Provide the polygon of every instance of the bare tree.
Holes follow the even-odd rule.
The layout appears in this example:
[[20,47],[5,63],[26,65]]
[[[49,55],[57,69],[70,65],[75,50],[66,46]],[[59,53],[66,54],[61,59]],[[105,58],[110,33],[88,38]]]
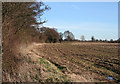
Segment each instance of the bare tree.
[[36,16],[34,18],[36,19],[36,23],[34,25],[37,30],[40,31],[40,28],[44,26],[42,25],[47,22],[46,18],[45,20],[41,20],[43,19],[41,18],[45,11],[52,9],[47,5],[46,5],[42,2],[37,3],[39,2],[37,2],[30,7],[33,8],[34,13],[35,11]]
[[85,38],[83,34],[81,37],[82,42],[83,41],[85,41]]
[[69,31],[65,31],[64,34],[65,39],[69,41],[76,39],[75,38],[72,32]]

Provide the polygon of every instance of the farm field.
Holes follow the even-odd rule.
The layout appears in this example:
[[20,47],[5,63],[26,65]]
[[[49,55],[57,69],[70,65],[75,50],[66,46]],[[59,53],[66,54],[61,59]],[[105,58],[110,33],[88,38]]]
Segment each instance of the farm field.
[[80,76],[84,77],[86,81],[109,81],[108,78],[111,77],[114,79],[112,80],[118,80],[120,79],[119,76],[120,73],[118,68],[119,64],[118,53],[118,44],[116,43],[86,43],[82,42],[84,43],[64,43],[58,44],[60,43],[52,44],[44,44],[42,48],[39,49],[38,47],[37,51],[43,53],[44,55],[42,57],[48,60],[59,68],[62,72],[66,74],[76,81],[81,81],[79,76]]
[[[88,43],[83,42],[75,43],[76,42],[73,42],[69,43],[34,43],[25,48],[24,46],[19,48],[19,54],[21,57],[22,62],[19,63],[19,67],[18,72],[11,72],[12,76],[4,74],[3,73],[3,77],[4,81],[32,81],[39,82],[43,81],[54,82],[61,82],[59,81],[66,82],[70,82],[68,81],[77,82],[98,82],[119,81],[120,77],[119,76],[120,73],[118,67],[119,67],[118,50],[118,44],[116,43],[100,43],[86,42]],[[6,77],[10,79],[5,79]],[[16,78],[17,79],[12,79],[12,78]]]
[[110,83],[120,83],[120,58],[119,60],[120,52],[120,38],[118,34],[118,9],[120,8],[118,3],[108,3],[104,2],[100,3],[84,3],[67,0],[68,1],[50,2],[45,2],[44,0],[28,2],[16,2],[10,1],[8,2],[3,0],[1,4],[1,9],[2,14],[1,15],[1,28],[0,30],[1,34],[0,39],[1,37],[1,67],[0,71],[2,71],[0,76],[3,83],[39,83],[43,83],[43,84],[47,82],[47,84],[52,83],[72,83],[76,82],[89,83],[101,83],[105,82],[109,84]]

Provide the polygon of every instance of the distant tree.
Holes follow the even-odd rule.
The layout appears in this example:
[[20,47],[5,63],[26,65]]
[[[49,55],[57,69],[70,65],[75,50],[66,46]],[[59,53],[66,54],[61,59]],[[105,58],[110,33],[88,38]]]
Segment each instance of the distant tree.
[[98,39],[96,39],[96,42],[98,42]]
[[67,41],[71,41],[75,39],[75,38],[72,32],[68,31],[65,31],[64,34],[64,36]]
[[106,39],[103,41],[107,42],[109,40]]
[[42,27],[41,30],[41,32],[44,32],[40,34],[42,35],[38,38],[44,42],[49,43],[54,43],[59,42],[60,37],[58,33],[58,31],[57,33],[54,29],[46,27]]
[[102,39],[98,40],[101,42],[102,42]]
[[81,37],[82,42],[83,41],[85,41],[85,38],[83,34]]
[[94,43],[95,40],[94,35],[93,37],[92,35],[91,39]]
[[116,41],[118,41],[119,44],[120,42],[120,38]]
[[105,42],[105,40],[102,41]]
[[110,39],[110,42],[113,42],[113,39]]
[[61,42],[63,39],[63,33],[61,31],[59,34],[60,38],[59,41]]

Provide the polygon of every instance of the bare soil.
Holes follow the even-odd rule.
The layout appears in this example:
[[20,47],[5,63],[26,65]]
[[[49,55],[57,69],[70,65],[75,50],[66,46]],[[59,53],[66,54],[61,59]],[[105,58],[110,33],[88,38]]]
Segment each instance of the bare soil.
[[[118,44],[116,43],[86,43],[82,42],[84,43],[33,43],[28,46],[20,45],[18,49],[17,50],[17,57],[19,57],[22,61],[19,62],[19,66],[17,70],[18,71],[11,71],[11,73],[7,73],[3,71],[3,81],[8,82],[13,82],[18,81],[27,82],[25,81],[31,82],[35,81],[36,82],[46,81],[55,82],[61,82],[59,81],[66,82],[70,82],[68,81],[77,82],[100,82],[113,81],[117,81],[120,79],[119,75],[120,73],[118,67],[119,67],[118,50]],[[113,80],[108,79],[108,77],[113,77]]]

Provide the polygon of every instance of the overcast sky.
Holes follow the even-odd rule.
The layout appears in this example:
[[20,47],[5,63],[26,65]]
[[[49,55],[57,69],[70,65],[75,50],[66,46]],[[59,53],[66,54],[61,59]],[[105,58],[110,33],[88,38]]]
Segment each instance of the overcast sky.
[[81,35],[84,35],[86,40],[92,39],[91,38],[91,36],[93,36],[97,39],[109,39],[107,40],[113,39],[117,39],[118,37],[118,3],[116,2],[45,2],[45,4],[49,5],[51,8],[52,9],[48,11],[42,16],[43,20],[44,18],[48,20],[48,22],[44,24],[44,26],[57,28],[59,32],[63,32],[67,30],[71,31],[75,36],[76,39],[80,39]]

